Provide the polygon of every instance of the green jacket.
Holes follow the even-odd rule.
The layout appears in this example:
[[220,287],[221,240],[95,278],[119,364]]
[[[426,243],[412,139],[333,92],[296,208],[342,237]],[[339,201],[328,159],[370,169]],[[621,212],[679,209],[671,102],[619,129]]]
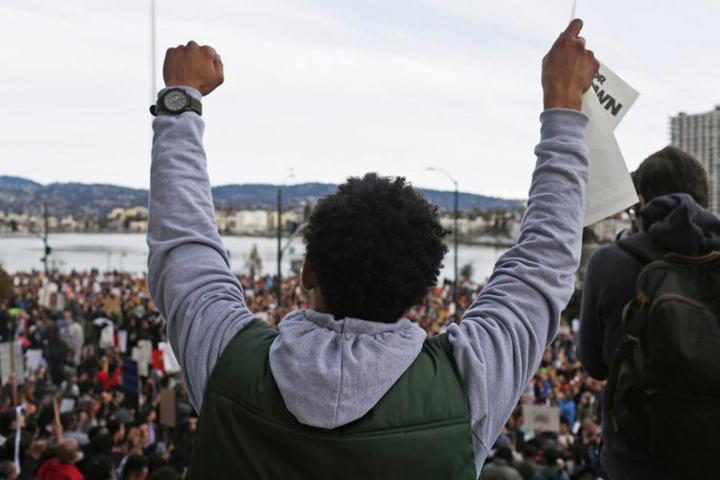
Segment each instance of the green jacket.
[[371,411],[358,420],[332,430],[311,427],[300,424],[286,408],[269,366],[268,352],[278,333],[264,322],[254,319],[228,345],[215,368],[206,388],[195,440],[188,479],[291,479],[295,480],[352,479],[476,479],[469,410],[465,386],[456,367],[451,347],[445,334],[426,341],[418,358]]

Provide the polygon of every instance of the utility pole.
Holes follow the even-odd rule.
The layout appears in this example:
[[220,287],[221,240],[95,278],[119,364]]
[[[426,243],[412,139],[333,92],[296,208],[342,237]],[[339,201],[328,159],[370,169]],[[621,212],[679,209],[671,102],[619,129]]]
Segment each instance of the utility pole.
[[277,204],[277,279],[278,283],[277,288],[277,294],[278,298],[277,305],[280,306],[282,289],[282,273],[281,269],[282,261],[282,220],[281,222],[282,214],[282,186],[278,187]]
[[453,183],[455,188],[454,195],[454,271],[453,294],[453,299],[455,311],[454,316],[455,323],[459,323],[460,317],[459,306],[458,302],[459,298],[458,289],[458,280],[459,276],[458,265],[458,256],[459,234],[458,229],[459,207],[459,197],[458,182],[446,170],[436,167],[428,167],[428,171],[437,171],[446,175]]
[[454,207],[454,297],[455,315],[454,313],[455,323],[459,323],[460,317],[458,299],[459,301],[458,282],[458,257],[459,233],[458,229],[459,207],[459,194],[457,181],[455,182]]
[[43,200],[44,233],[42,238],[44,245],[44,255],[41,260],[43,261],[45,275],[49,274],[48,259],[52,249],[49,245],[49,215],[47,202]]
[[278,303],[279,308],[281,303],[282,283],[282,258],[283,254],[282,243],[282,190],[287,184],[288,180],[294,178],[294,174],[293,169],[290,169],[286,178],[282,185],[278,186],[277,207],[277,277],[278,283],[277,287]]
[[150,0],[151,14],[150,16],[151,20],[151,90],[151,103],[154,104],[156,100],[157,91],[156,78],[157,67],[156,56],[156,0]]

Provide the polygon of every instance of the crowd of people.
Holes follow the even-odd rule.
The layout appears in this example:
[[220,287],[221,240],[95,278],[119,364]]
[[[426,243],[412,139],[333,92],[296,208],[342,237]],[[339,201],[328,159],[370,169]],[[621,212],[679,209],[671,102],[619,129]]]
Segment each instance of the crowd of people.
[[[124,363],[143,341],[151,343],[154,351],[166,340],[165,321],[157,311],[148,292],[146,276],[123,273],[94,271],[65,273],[20,273],[10,276],[10,294],[0,302],[0,343],[15,342],[25,353],[25,369],[7,371],[6,359],[0,355],[0,366],[4,381],[0,403],[0,478],[9,479],[171,479],[182,478],[189,461],[197,415],[189,403],[180,373],[153,361],[139,377],[138,396],[128,388]],[[547,350],[540,367],[492,452],[493,456],[485,468],[489,479],[495,468],[517,468],[526,479],[532,479],[541,468],[555,469],[578,479],[597,470],[600,383],[584,375],[577,357],[577,321],[564,317],[557,340]],[[276,277],[265,276],[256,278],[240,277],[248,307],[259,318],[276,327],[290,310],[308,308],[308,297],[295,277],[282,279],[282,298],[278,305]],[[429,291],[424,302],[406,314],[432,336],[442,332],[455,318],[453,282],[448,281]],[[560,408],[560,429],[526,428],[522,404],[540,404]],[[464,311],[482,287],[464,279],[458,287],[458,312]],[[163,406],[161,391],[172,392],[173,404]],[[42,352],[34,361],[27,352]],[[107,328],[114,332],[108,344]],[[172,417],[172,424],[160,418]]]

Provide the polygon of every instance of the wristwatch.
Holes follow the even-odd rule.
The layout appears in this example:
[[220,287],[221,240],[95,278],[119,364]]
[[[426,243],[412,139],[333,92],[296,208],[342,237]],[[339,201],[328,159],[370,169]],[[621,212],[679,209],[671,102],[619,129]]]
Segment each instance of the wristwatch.
[[202,105],[200,101],[187,93],[186,91],[180,88],[171,88],[158,97],[157,105],[150,105],[150,112],[154,117],[160,112],[166,112],[172,114],[179,114],[188,111],[193,111],[199,115],[202,115]]

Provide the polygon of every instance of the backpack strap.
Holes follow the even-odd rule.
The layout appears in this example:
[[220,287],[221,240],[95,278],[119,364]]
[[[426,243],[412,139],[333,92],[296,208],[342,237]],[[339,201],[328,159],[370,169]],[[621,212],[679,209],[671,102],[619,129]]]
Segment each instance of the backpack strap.
[[646,232],[640,232],[618,241],[617,244],[626,251],[636,257],[646,262],[651,263],[657,261],[662,260],[666,254],[670,253],[670,250],[655,240]]

